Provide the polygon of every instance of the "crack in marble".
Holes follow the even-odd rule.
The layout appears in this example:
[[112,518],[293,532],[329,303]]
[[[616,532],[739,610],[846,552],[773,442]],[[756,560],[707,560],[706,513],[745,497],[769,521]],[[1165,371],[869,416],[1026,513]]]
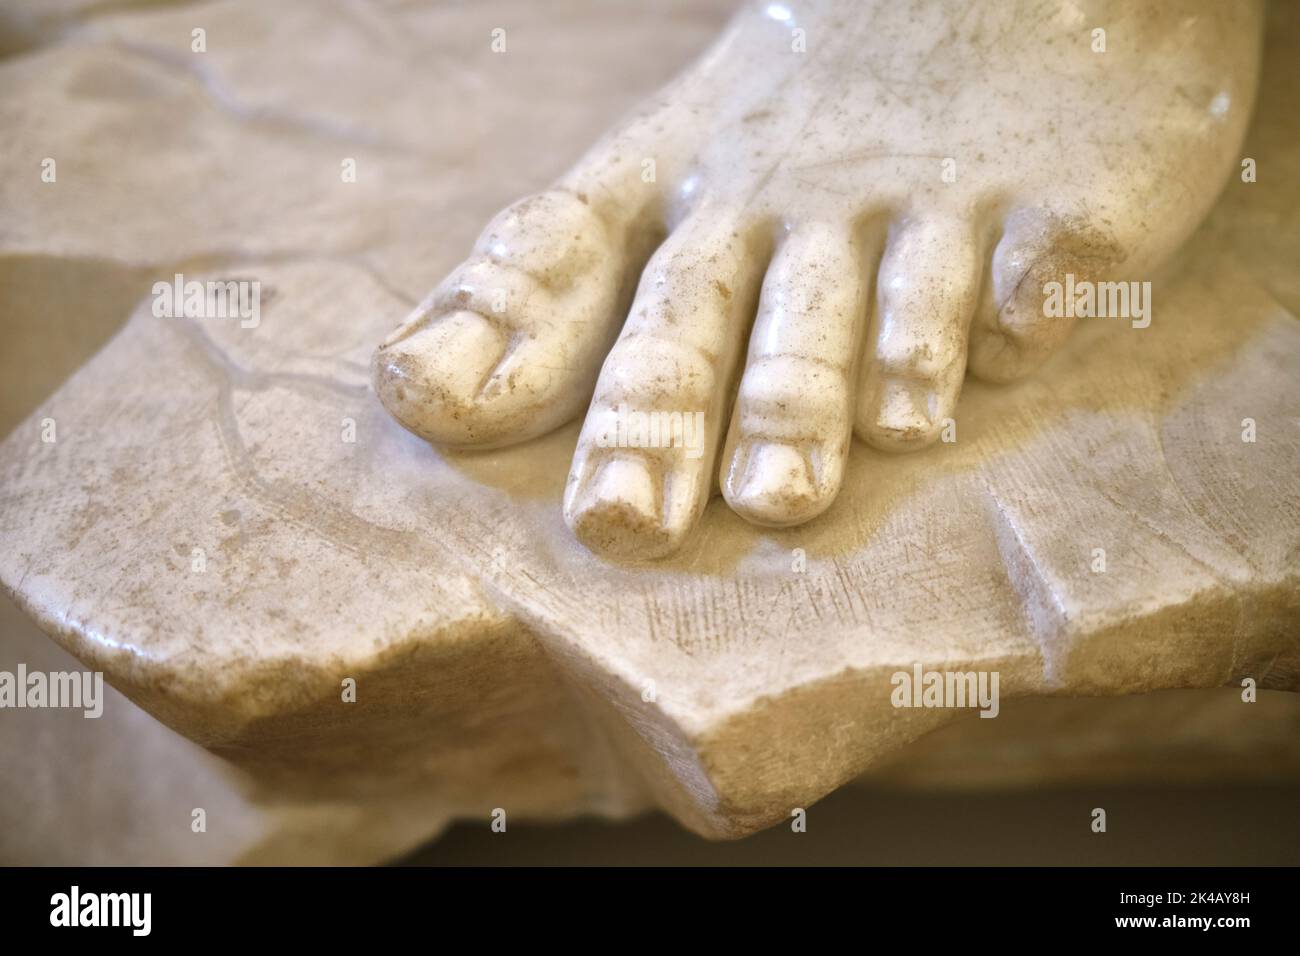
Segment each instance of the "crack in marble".
[[178,71],[190,78],[205,92],[208,102],[228,116],[240,122],[265,126],[276,131],[293,133],[369,149],[380,149],[390,153],[431,161],[433,157],[407,143],[399,142],[354,126],[341,125],[319,116],[298,115],[282,109],[268,106],[252,107],[239,100],[212,68],[169,50],[161,49],[143,43],[118,38],[112,44],[114,48],[170,70]]

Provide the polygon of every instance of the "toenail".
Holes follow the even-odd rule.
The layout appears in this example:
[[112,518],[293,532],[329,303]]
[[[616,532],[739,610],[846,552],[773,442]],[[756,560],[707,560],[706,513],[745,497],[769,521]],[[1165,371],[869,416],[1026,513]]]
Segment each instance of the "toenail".
[[[484,382],[500,362],[505,350],[504,336],[495,325],[476,313],[468,311],[459,311],[440,318],[380,352],[378,357],[384,377],[394,388],[399,383],[404,384],[403,395],[409,390],[431,402],[446,399],[463,403],[471,402],[477,397]],[[436,393],[429,378],[431,371],[436,375]]]
[[927,385],[902,379],[893,378],[882,381],[877,426],[888,438],[901,443],[907,443],[925,438],[931,430],[933,425],[931,406],[934,397]]
[[644,460],[638,457],[618,457],[610,460],[602,466],[593,483],[589,497],[595,502],[625,504],[647,521],[657,522],[659,517],[656,501],[657,497],[654,480]]
[[777,442],[756,442],[750,449],[738,490],[731,498],[731,503],[749,519],[766,524],[783,525],[805,520],[810,507],[816,504],[818,497],[806,457],[797,447]]
[[659,485],[647,462],[640,457],[614,457],[601,465],[586,488],[579,491],[570,523],[579,539],[592,550],[604,554],[631,557],[656,557],[665,552],[669,536],[662,524]]

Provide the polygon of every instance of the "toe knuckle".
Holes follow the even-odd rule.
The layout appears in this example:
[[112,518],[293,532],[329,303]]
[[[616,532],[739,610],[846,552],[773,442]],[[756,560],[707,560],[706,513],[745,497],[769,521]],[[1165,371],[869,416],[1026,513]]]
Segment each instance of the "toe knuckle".
[[717,380],[715,362],[711,356],[684,343],[651,335],[639,335],[620,341],[611,352],[601,376],[602,392],[611,397],[654,407],[672,407],[682,409],[702,409],[709,404]]
[[602,222],[589,206],[572,193],[560,190],[553,190],[526,198],[507,208],[491,222],[479,239],[477,246],[480,253],[497,262],[524,270],[546,285],[564,286],[591,270],[608,254],[609,242]]

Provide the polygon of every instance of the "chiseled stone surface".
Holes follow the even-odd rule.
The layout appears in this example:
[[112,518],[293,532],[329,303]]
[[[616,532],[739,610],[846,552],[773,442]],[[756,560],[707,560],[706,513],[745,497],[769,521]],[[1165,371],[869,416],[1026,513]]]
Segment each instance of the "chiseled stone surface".
[[[242,859],[375,859],[425,837],[453,815],[553,817],[586,811],[618,815],[657,804],[700,833],[732,837],[771,824],[867,769],[893,769],[954,713],[892,708],[890,676],[902,668],[999,670],[1006,713],[1022,698],[1109,695],[1232,684],[1247,676],[1280,690],[1300,685],[1296,391],[1300,333],[1284,284],[1259,279],[1260,263],[1296,261],[1292,236],[1240,239],[1238,222],[1272,208],[1244,191],[1274,189],[1283,208],[1295,122],[1265,70],[1259,122],[1246,143],[1269,178],[1231,185],[1210,223],[1155,286],[1156,320],[1144,331],[1092,319],[1038,378],[1009,389],[967,385],[955,442],[902,458],[854,446],[851,481],[825,516],[797,530],[758,530],[713,501],[695,538],[669,560],[632,568],[595,559],[566,532],[559,506],[577,423],[520,447],[481,454],[438,453],[394,424],[370,392],[366,367],[373,344],[460,255],[495,208],[552,180],[608,122],[705,44],[723,16],[714,6],[492,4],[360,14],[350,5],[248,2],[117,13],[91,18],[60,42],[0,61],[0,207],[0,289],[20,328],[103,336],[117,309],[131,319],[101,352],[0,443],[0,580],[45,631],[147,712],[236,765],[211,764],[212,786],[229,789]],[[259,278],[262,322],[155,318],[148,288],[180,271],[188,278]],[[508,27],[511,53],[492,58],[489,30]],[[189,52],[193,27],[207,29],[208,53]],[[57,183],[38,178],[44,156],[58,159]],[[1294,14],[1274,12],[1273,32],[1294,30]],[[1294,729],[1295,710],[1269,703],[1273,716]],[[1094,548],[1106,549],[1107,572],[1090,571]],[[346,677],[357,680],[357,703],[340,700]],[[356,159],[357,183],[340,180],[344,160]],[[1242,419],[1255,420],[1257,441],[1242,442]],[[54,419],[58,441],[42,443],[43,420]]]

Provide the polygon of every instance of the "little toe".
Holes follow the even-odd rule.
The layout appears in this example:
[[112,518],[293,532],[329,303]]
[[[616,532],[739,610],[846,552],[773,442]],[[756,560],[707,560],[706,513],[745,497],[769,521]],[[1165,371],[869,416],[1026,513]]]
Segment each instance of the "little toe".
[[814,223],[799,226],[781,245],[767,273],[722,462],[720,482],[726,501],[739,515],[759,525],[784,526],[805,522],[824,511],[836,497],[843,480],[852,431],[855,362],[865,313],[865,284],[861,249],[849,226]]
[[738,230],[733,218],[715,210],[702,210],[669,237],[646,268],[624,329],[605,362],[575,453],[565,496],[565,519],[578,538],[596,553],[627,558],[657,558],[677,549],[698,521],[709,498],[721,429],[744,337],[752,317],[766,250],[759,232]]
[[978,297],[983,272],[981,246],[975,227],[959,219],[936,216],[910,218],[892,228],[878,274],[875,315],[866,349],[857,409],[856,430],[860,437],[877,448],[896,451],[922,447],[934,441],[955,411],[965,372],[969,327]]
[[547,432],[575,416],[587,398],[620,317],[628,264],[625,237],[612,232],[581,198],[566,190],[554,190],[518,202],[497,216],[478,239],[473,256],[449,276],[381,346],[374,356],[374,384],[382,403],[405,427],[435,444],[489,447],[521,441]]
[[1104,231],[1089,226],[1082,217],[1056,217],[1037,210],[1022,210],[1008,218],[1003,235],[994,251],[989,284],[977,309],[971,335],[969,367],[982,380],[1001,383],[1017,380],[1033,372],[1066,341],[1075,323],[1073,312],[1065,309],[1063,314],[1052,308],[1049,290],[1052,283],[1093,283],[1126,257],[1122,250]]

